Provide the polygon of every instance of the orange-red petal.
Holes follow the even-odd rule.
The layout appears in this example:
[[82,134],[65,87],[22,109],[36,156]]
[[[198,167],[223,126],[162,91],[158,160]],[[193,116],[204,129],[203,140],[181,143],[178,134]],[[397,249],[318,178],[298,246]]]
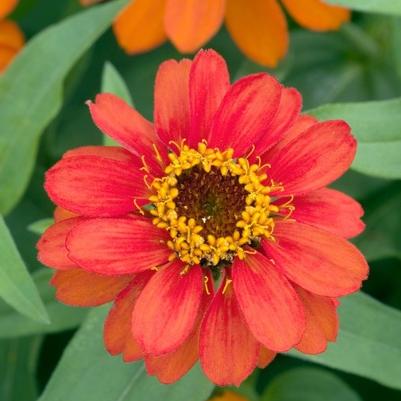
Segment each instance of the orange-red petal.
[[65,244],[67,236],[75,226],[85,219],[76,216],[75,218],[68,218],[54,224],[45,231],[37,244],[38,254],[37,256],[39,261],[43,264],[51,268],[63,270],[75,268],[77,267],[76,263],[71,260],[68,256],[68,252]]
[[214,383],[221,386],[234,385],[239,386],[242,381],[251,374],[256,365],[259,353],[260,346],[251,333],[243,317],[237,301],[237,295],[230,284],[227,288],[224,279],[222,284],[210,305],[202,322],[200,340],[200,359],[203,370],[208,378]]
[[138,203],[147,203],[148,197],[148,191],[143,180],[143,172],[139,170],[135,164],[129,161],[117,160],[96,156],[86,156],[65,157],[46,172],[45,188],[52,201],[58,205],[77,214],[94,217],[113,216],[120,216],[135,211],[134,199],[138,199]]
[[306,329],[302,338],[301,342],[297,344],[296,348],[300,351],[309,354],[317,354],[326,351],[328,341],[335,341],[338,333],[338,319],[336,309],[336,304],[333,299],[326,297],[315,295],[297,286],[294,286],[297,292],[304,305],[306,314]]
[[249,328],[257,340],[266,347],[277,352],[286,351],[299,342],[305,328],[305,319],[303,307],[295,291],[284,275],[274,267],[270,261],[260,253],[247,255],[245,260],[236,260],[232,267],[232,278],[237,299]]
[[167,0],[166,10],[164,19],[166,32],[169,38],[179,51],[185,53],[190,53],[195,51],[207,42],[219,29],[223,21],[225,6],[225,0],[184,0]]
[[341,192],[327,188],[323,188],[318,190],[312,191],[304,195],[296,196],[293,202],[295,209],[292,216],[296,221],[314,226],[328,231],[345,238],[351,238],[361,233],[366,225],[359,219],[363,216],[364,212],[360,204],[352,198]]
[[296,137],[284,147],[279,146],[275,151],[269,152],[270,157],[268,161],[271,165],[269,175],[276,183],[280,183],[284,186],[284,190],[280,192],[278,196],[305,193],[312,190],[324,187],[338,178],[349,168],[355,156],[357,144],[351,133],[349,125],[343,121],[328,121],[314,124],[303,133]]
[[275,67],[278,63],[287,53],[289,41],[286,18],[277,1],[278,0],[227,0],[226,18],[225,19],[227,28],[232,38],[243,53],[252,60],[262,65],[269,67]]
[[164,242],[169,238],[167,232],[154,226],[150,219],[127,217],[129,218],[91,219],[76,226],[69,234],[66,242],[69,258],[76,262],[79,266],[87,270],[106,275],[137,273],[163,264],[167,262],[171,252]]
[[71,269],[69,270],[56,272],[51,281],[51,284],[56,287],[56,297],[59,301],[69,305],[84,307],[95,306],[107,303],[113,300],[118,294],[122,290],[127,286],[132,279],[132,276],[103,276],[80,269]]
[[230,86],[230,78],[226,63],[223,57],[213,50],[209,49],[199,51],[193,61],[190,73],[189,84],[190,107],[191,121],[189,134],[187,138],[189,146],[196,147],[202,139],[209,139],[209,132],[213,118],[218,109],[223,98]]
[[368,266],[366,260],[357,248],[343,238],[312,226],[295,222],[287,221],[283,222],[276,222],[274,232],[275,242],[262,240],[262,245],[266,254],[274,260],[278,267],[289,279],[308,291],[320,295],[334,297],[346,295],[356,291],[361,287],[363,280],[367,278],[368,272]]
[[124,354],[124,361],[128,356],[130,361],[142,357],[142,353],[135,341],[132,334],[131,328],[132,312],[136,301],[141,292],[153,274],[151,270],[134,276],[128,287],[118,295],[106,319],[104,329],[104,338],[106,349],[111,355]]
[[139,343],[144,352],[153,356],[163,355],[172,352],[182,345],[194,330],[202,298],[203,288],[203,276],[200,266],[194,265],[188,271],[184,271],[185,265],[180,261],[176,261],[164,267],[154,275],[140,295],[135,306],[133,314],[132,327],[135,338]]
[[224,97],[219,108],[214,116],[211,128],[209,148],[217,147],[220,149],[233,148],[236,156],[241,156],[249,150],[268,130],[279,107],[282,88],[278,81],[272,76],[265,73],[260,73],[247,76],[235,82],[230,88]]
[[348,9],[338,6],[330,5],[322,0],[281,0],[292,17],[303,27],[311,30],[320,31],[335,30],[339,29],[342,24],[349,21],[351,14]]
[[78,216],[77,214],[70,211],[59,206],[57,206],[54,211],[54,219],[55,223]]
[[258,361],[257,366],[262,369],[269,365],[274,359],[276,357],[277,353],[268,349],[267,348],[262,346],[260,350],[259,358]]
[[166,0],[132,0],[127,7],[123,9],[113,24],[113,29],[119,44],[128,54],[135,54],[145,52],[154,48],[160,45],[166,40],[166,36],[163,22]]
[[105,93],[96,96],[95,102],[87,102],[93,120],[96,125],[102,132],[118,142],[125,148],[139,157],[144,156],[146,163],[150,168],[150,173],[156,175],[162,173],[162,169],[154,151],[153,145],[157,146],[160,153],[162,149],[153,128],[153,124],[146,119],[123,100],[112,94]]
[[170,141],[174,141],[178,143],[188,135],[190,124],[189,85],[189,77],[192,61],[185,59],[178,62],[174,60],[169,60],[162,63],[159,68],[156,76],[154,98],[154,119],[155,129],[160,139],[166,146],[171,147]]
[[8,65],[17,54],[19,50],[23,47],[25,41],[23,33],[15,22],[8,20],[0,21],[0,73],[5,70]]

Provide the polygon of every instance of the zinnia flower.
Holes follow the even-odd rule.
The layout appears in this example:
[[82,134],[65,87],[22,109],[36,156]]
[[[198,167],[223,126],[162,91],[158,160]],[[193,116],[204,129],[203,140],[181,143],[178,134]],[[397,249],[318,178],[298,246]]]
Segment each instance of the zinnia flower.
[[69,151],[46,175],[45,188],[52,201],[57,204],[56,223],[45,232],[38,245],[40,262],[57,270],[52,281],[57,290],[57,298],[64,303],[81,306],[93,306],[115,301],[105,324],[104,340],[111,355],[121,354],[126,362],[144,358],[149,373],[165,383],[174,382],[187,372],[199,358],[205,374],[217,385],[239,384],[258,366],[266,366],[278,352],[284,352],[294,347],[305,353],[321,353],[337,334],[336,298],[357,291],[369,270],[361,252],[345,239],[360,233],[364,226],[360,219],[363,212],[359,204],[345,194],[325,187],[348,169],[355,155],[356,143],[345,121],[318,122],[315,118],[300,114],[301,96],[294,88],[284,88],[273,76],[263,73],[246,76],[231,85],[225,60],[212,50],[198,52],[194,60],[166,61],[159,68],[156,78],[154,124],[150,122],[116,96],[104,93],[88,104],[94,122],[102,132],[119,142],[121,147],[90,146]]
[[[289,37],[285,15],[278,0],[134,0],[125,8],[114,23],[114,31],[121,47],[130,55],[147,51],[160,45],[169,39],[181,53],[191,53],[197,50],[211,39],[218,31],[224,20],[227,28],[232,38],[243,53],[252,60],[267,67],[275,67],[280,59],[284,57],[288,49]],[[337,30],[343,23],[348,21],[350,17],[350,11],[341,7],[327,4],[322,0],[281,0],[282,4],[293,18],[302,26],[310,30],[319,31]],[[100,0],[80,0],[83,5],[92,4]]]
[[5,70],[5,69],[23,46],[25,41],[24,36],[22,32],[16,23],[10,20],[2,20],[10,13],[11,13],[16,6],[18,2],[17,0],[1,0],[0,5],[0,73]]

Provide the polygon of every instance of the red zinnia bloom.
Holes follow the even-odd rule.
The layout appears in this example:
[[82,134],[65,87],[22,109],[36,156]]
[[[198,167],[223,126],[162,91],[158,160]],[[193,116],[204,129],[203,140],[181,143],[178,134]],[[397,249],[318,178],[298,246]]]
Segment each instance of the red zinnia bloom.
[[230,85],[226,63],[215,51],[199,51],[194,60],[166,61],[160,67],[156,77],[154,124],[114,95],[104,93],[88,104],[93,120],[100,130],[120,143],[122,147],[84,147],[70,151],[47,173],[45,187],[51,199],[57,204],[56,223],[45,232],[38,245],[40,262],[57,270],[52,282],[56,286],[58,299],[71,305],[92,306],[115,301],[105,324],[104,336],[107,350],[113,355],[121,353],[126,362],[144,358],[149,373],[170,384],[186,373],[199,358],[205,374],[217,385],[239,384],[258,366],[266,366],[276,354],[294,348],[306,353],[321,353],[337,334],[336,298],[357,291],[369,272],[365,259],[346,239],[360,233],[364,226],[360,219],[363,213],[359,204],[349,197],[326,186],[345,172],[355,156],[356,143],[344,121],[319,122],[312,117],[300,115],[301,97],[294,88],[285,88],[267,73],[249,75]]

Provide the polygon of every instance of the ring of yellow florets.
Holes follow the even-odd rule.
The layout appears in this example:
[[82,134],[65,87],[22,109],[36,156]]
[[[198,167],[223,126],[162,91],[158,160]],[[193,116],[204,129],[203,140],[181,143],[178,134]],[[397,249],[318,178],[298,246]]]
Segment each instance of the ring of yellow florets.
[[[205,142],[198,144],[197,150],[190,148],[186,145],[180,147],[180,154],[169,153],[170,164],[165,168],[165,177],[155,179],[150,186],[155,193],[149,199],[153,206],[150,212],[154,217],[152,222],[158,227],[168,230],[171,238],[167,244],[173,252],[173,258],[178,257],[189,265],[205,263],[211,266],[215,266],[222,262],[231,263],[235,255],[242,260],[247,252],[246,246],[258,241],[262,238],[272,238],[274,223],[271,213],[279,211],[277,206],[271,204],[271,198],[269,194],[273,189],[263,184],[267,177],[259,164],[250,164],[247,158],[233,158],[234,151],[230,148],[224,151],[208,148]],[[238,183],[242,185],[247,193],[245,201],[245,207],[236,223],[236,228],[231,235],[217,238],[209,233],[205,238],[202,234],[203,228],[202,223],[178,214],[174,200],[180,194],[177,186],[179,178],[184,171],[191,169],[196,166],[208,173],[214,168],[218,168],[222,176],[238,177]]]

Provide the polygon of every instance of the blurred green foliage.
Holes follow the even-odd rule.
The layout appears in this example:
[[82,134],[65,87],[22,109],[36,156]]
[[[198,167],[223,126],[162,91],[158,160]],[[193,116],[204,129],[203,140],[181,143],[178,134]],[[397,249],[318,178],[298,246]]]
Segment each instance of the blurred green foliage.
[[[0,302],[0,401],[34,401],[41,394],[40,401],[68,400],[81,401],[135,400],[202,401],[214,390],[197,367],[179,383],[166,387],[145,375],[142,363],[127,365],[107,355],[101,342],[102,322],[106,308],[93,311],[75,336],[75,331],[86,318],[87,311],[59,305],[49,284],[50,272],[42,270],[36,259],[35,244],[39,235],[51,221],[53,208],[43,191],[43,173],[67,150],[77,146],[102,143],[103,138],[92,123],[84,102],[102,90],[114,92],[130,101],[147,117],[152,119],[153,83],[158,66],[164,59],[181,57],[169,43],[147,54],[129,57],[118,48],[109,27],[125,0],[115,1],[83,11],[76,0],[24,0],[14,14],[31,42],[0,82],[0,209],[7,225],[0,225],[0,294],[6,302]],[[351,124],[359,141],[358,155],[352,170],[333,185],[357,198],[364,205],[367,230],[354,241],[369,260],[372,275],[363,289],[374,298],[359,293],[345,300],[341,309],[342,329],[339,341],[325,354],[305,360],[288,356],[279,356],[276,362],[263,371],[257,372],[237,390],[256,401],[358,401],[401,400],[401,190],[401,4],[392,0],[329,0],[334,4],[348,5],[366,13],[354,13],[353,21],[338,32],[326,34],[301,31],[292,23],[291,48],[288,56],[273,72],[284,84],[297,87],[304,96],[304,108],[323,118],[344,118]],[[223,28],[209,44],[225,57],[234,78],[264,69],[244,59]],[[43,304],[50,318],[50,325],[37,321],[45,318]],[[9,291],[12,285],[24,291]]]

